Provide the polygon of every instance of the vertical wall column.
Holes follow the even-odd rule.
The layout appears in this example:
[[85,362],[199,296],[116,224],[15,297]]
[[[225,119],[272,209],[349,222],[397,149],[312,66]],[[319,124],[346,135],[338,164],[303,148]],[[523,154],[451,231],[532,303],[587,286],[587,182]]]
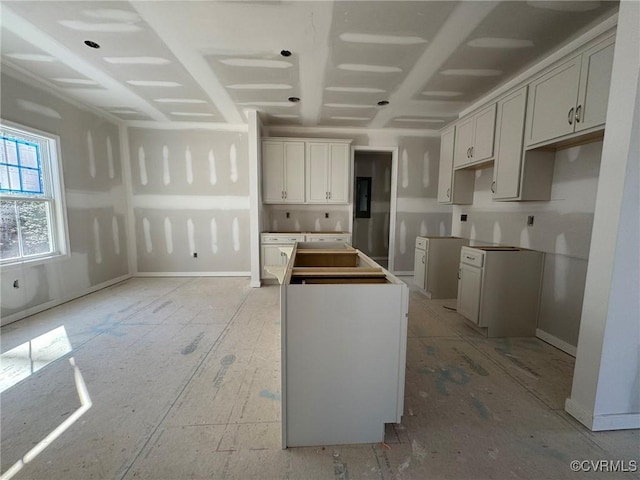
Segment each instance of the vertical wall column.
[[251,278],[250,285],[253,287],[261,287],[260,272],[260,232],[262,224],[261,213],[262,215],[261,202],[261,132],[262,126],[260,118],[257,111],[253,110],[248,112],[249,122],[248,147],[249,162],[250,200],[250,236],[251,258]]
[[640,20],[640,4],[633,0],[621,1],[605,133],[585,291],[571,397],[566,401],[565,410],[592,430],[606,430],[640,428],[640,361],[639,342],[640,334],[638,293],[639,243],[639,169],[640,149],[638,132],[640,128],[639,86],[640,52],[640,33],[637,27]]

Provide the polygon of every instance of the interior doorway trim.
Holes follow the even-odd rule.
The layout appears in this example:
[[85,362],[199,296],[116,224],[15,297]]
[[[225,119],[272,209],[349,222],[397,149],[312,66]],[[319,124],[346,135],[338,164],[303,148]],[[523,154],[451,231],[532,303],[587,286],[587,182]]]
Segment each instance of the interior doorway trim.
[[[389,247],[388,270],[393,273],[394,271],[396,226],[397,192],[398,160],[398,147],[368,146],[352,146],[351,151],[351,173],[350,178],[355,178],[355,152],[386,152],[391,153],[392,158],[391,177],[390,209],[389,222],[389,236],[388,243]],[[353,212],[354,208],[353,195],[353,182],[351,182],[350,189],[351,193],[349,207],[349,231],[353,232]]]

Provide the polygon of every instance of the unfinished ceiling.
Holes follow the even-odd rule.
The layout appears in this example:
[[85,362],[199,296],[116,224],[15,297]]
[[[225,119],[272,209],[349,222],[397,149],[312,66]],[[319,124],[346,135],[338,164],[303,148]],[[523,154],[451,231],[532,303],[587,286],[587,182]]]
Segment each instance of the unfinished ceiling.
[[[125,121],[180,122],[236,125],[246,123],[246,110],[257,109],[267,124],[287,125],[438,130],[473,101],[560,45],[617,11],[618,1],[509,1],[505,2],[405,1],[205,1],[153,2],[79,1],[57,2],[2,0],[2,67],[35,78],[61,93]],[[87,41],[99,44],[99,49],[86,45]]]

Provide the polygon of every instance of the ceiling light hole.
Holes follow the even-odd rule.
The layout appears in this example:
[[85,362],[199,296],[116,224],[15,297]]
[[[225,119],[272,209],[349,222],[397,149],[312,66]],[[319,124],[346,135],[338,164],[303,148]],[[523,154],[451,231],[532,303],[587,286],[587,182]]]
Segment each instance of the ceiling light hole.
[[299,97],[291,96],[292,97],[288,97],[288,101],[293,102],[291,103],[296,103],[300,101],[300,99]]
[[288,57],[292,55],[292,52],[288,50],[284,49],[279,53],[284,57]]
[[97,43],[90,40],[85,40],[84,43],[87,46],[91,48],[98,49],[100,48],[100,45]]
[[382,101],[378,101],[377,104],[379,106],[385,106],[389,104],[389,101],[385,100],[380,100]]

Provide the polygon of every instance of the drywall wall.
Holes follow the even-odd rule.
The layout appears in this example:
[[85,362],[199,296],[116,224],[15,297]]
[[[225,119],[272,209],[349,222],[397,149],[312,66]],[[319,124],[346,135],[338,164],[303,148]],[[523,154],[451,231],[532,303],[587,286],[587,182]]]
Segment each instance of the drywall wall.
[[135,239],[137,251],[137,269],[139,274],[228,274],[249,275],[251,264],[248,133],[199,130],[166,130],[142,128],[127,128],[132,178],[132,204],[135,223]]
[[414,262],[414,249],[416,236],[446,236],[451,234],[451,206],[437,205],[437,193],[439,169],[439,159],[440,139],[433,137],[401,137],[398,142],[399,148],[396,227],[395,271],[413,274]]
[[[352,182],[354,186],[354,200],[357,193],[355,187],[357,177],[371,178],[371,195],[370,217],[354,217],[353,222],[352,242],[354,246],[370,257],[379,260],[386,260],[388,256],[390,213],[392,154],[387,152],[356,151],[354,158],[354,178]],[[354,213],[357,207],[354,202]]]
[[[440,141],[438,136],[400,136],[397,131],[371,131],[369,134],[332,131],[328,132],[318,129],[295,130],[277,129],[277,136],[266,131],[267,136],[310,138],[323,138],[352,139],[352,146],[387,147],[398,147],[398,160],[395,231],[395,241],[393,271],[399,274],[413,274],[414,251],[415,237],[421,235],[451,235],[451,206],[437,204],[437,187],[439,167],[439,155]],[[328,225],[334,230],[339,219],[341,226],[349,225],[349,210],[336,208],[335,212],[329,212],[331,221]],[[305,211],[309,214],[310,224],[315,225],[315,219],[323,221],[317,212],[326,212],[300,205],[297,217],[300,225],[305,224]],[[282,211],[281,207],[271,206],[270,211]],[[282,225],[281,215],[276,222],[278,226]],[[270,218],[269,228],[273,228],[272,214]]]
[[[123,181],[119,131],[118,126],[103,118],[73,105],[48,92],[3,73],[1,94],[2,114],[3,119],[59,136],[63,179],[65,187],[70,255],[54,260],[1,268],[2,304],[1,313],[3,322],[12,321],[51,305],[86,293],[91,289],[128,275],[126,220],[127,214],[126,197]],[[12,282],[19,278],[20,289],[14,289]]]
[[[491,200],[490,184],[493,180],[493,167],[476,171],[473,205],[454,206],[452,231],[454,235],[482,241],[523,247],[546,252],[545,259],[538,328],[544,332],[573,347],[577,345],[579,327],[593,220],[602,147],[602,141],[562,150],[556,151],[551,198],[549,202],[495,202]],[[527,226],[527,218],[530,214],[534,216],[534,226]],[[463,212],[469,216],[467,222],[461,222],[460,216]]]

